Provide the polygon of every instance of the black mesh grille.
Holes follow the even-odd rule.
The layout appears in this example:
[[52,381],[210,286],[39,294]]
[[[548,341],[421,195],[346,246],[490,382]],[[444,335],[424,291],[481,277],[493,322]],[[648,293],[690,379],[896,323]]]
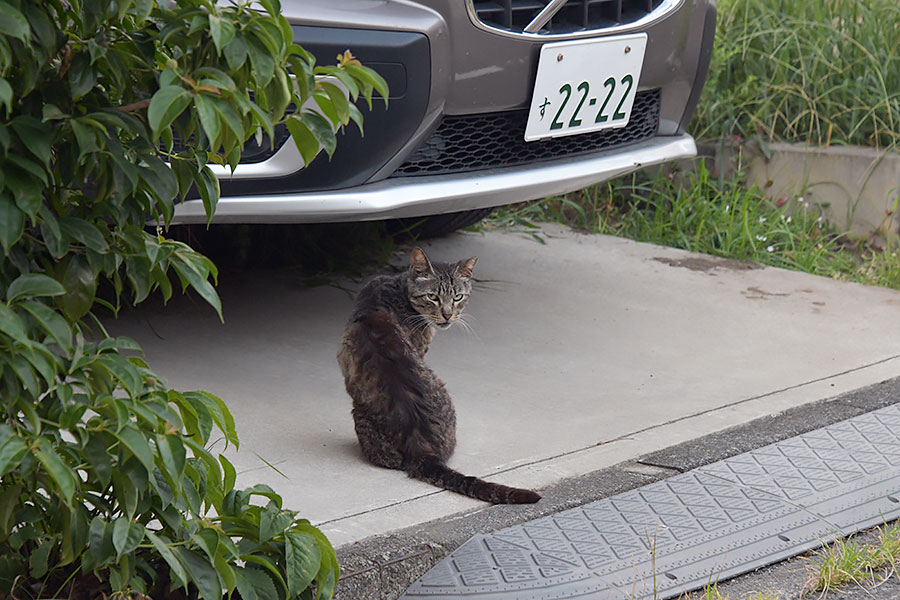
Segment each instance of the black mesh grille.
[[393,173],[391,177],[431,175],[466,172],[489,168],[521,165],[618,147],[653,137],[658,129],[660,102],[659,89],[637,93],[628,126],[577,135],[526,142],[523,137],[528,113],[527,109],[505,112],[445,117],[436,131]]
[[[663,0],[568,0],[565,4],[537,34],[565,34],[588,30],[598,30],[634,22],[649,14],[661,4]],[[474,9],[477,16],[485,25],[513,32],[521,32],[552,0],[493,0],[491,1],[474,1]]]

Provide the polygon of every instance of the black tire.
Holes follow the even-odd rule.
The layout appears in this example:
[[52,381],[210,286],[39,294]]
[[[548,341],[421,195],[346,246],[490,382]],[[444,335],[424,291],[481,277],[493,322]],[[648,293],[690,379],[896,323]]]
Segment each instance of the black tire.
[[459,212],[419,217],[414,217],[391,220],[388,224],[388,232],[393,236],[402,238],[425,239],[443,236],[457,230],[474,224],[483,219],[493,212],[494,207]]

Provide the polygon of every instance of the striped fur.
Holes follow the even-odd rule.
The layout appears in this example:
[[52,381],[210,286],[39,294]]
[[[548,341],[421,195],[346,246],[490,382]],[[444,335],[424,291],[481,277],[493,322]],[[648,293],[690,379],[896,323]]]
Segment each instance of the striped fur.
[[347,390],[353,401],[352,413],[362,453],[375,465],[406,471],[410,476],[443,488],[491,503],[534,503],[541,497],[532,491],[508,487],[461,474],[445,466],[456,445],[454,408],[444,385],[423,361],[436,329],[457,321],[471,290],[471,277],[475,257],[453,264],[431,263],[420,249],[415,249],[409,271],[397,275],[375,277],[359,293],[353,313],[345,330],[338,357]]

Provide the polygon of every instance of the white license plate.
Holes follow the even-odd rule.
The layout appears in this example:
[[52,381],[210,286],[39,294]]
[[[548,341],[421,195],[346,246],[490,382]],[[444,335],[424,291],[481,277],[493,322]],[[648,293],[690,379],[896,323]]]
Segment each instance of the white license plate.
[[524,136],[525,141],[578,134],[625,126],[629,121],[640,76],[648,35],[641,33],[600,39],[567,41],[545,44],[541,49],[531,106]]

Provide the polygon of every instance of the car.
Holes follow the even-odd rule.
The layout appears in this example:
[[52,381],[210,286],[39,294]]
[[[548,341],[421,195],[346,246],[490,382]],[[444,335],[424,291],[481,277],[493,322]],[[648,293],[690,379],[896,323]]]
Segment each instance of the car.
[[[716,0],[282,0],[282,13],[292,25],[295,40],[325,64],[347,49],[385,78],[390,88],[389,107],[377,102],[364,112],[364,136],[353,126],[344,129],[332,159],[323,153],[305,168],[285,127],[276,130],[274,144],[249,142],[233,175],[221,172],[222,194],[213,223],[301,223],[396,219],[418,226],[432,236],[474,223],[497,206],[571,192],[646,166],[696,155],[696,143],[687,130],[708,72],[716,21]],[[206,216],[200,199],[183,202],[175,212],[175,223],[206,223]]]

